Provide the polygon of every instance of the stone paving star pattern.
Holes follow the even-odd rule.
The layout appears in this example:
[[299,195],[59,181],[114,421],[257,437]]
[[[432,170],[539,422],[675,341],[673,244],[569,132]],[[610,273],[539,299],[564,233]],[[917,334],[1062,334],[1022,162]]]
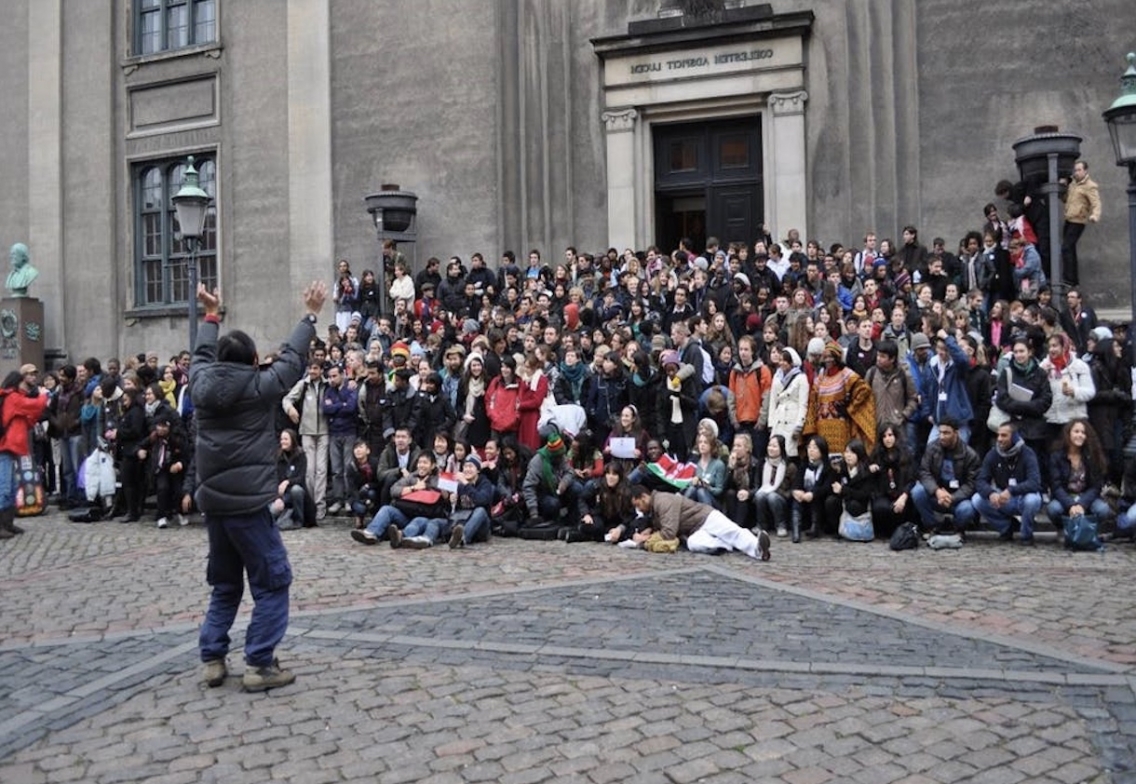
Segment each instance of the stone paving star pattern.
[[494,540],[489,546],[409,552],[353,544],[342,524],[285,534],[296,574],[292,625],[278,654],[299,676],[295,685],[258,696],[239,691],[240,647],[249,601],[238,620],[229,682],[214,691],[199,686],[195,627],[206,604],[204,531],[199,524],[178,531],[115,523],[75,525],[51,516],[28,522],[29,534],[0,545],[0,584],[5,600],[0,639],[0,782],[363,782],[846,782],[1136,782],[1136,616],[1127,595],[1136,548],[1118,544],[1102,554],[1066,553],[1050,543],[1027,551],[980,539],[958,551],[890,553],[883,544],[774,543],[774,560],[764,565],[741,556],[652,555],[597,545]]

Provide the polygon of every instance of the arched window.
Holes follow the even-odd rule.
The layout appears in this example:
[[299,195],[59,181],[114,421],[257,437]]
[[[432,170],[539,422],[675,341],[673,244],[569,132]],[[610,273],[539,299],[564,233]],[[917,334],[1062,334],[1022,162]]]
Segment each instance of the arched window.
[[[183,185],[186,159],[182,157],[177,159],[144,163],[136,167],[134,180],[136,241],[135,246],[135,307],[157,306],[187,302],[192,293],[189,289],[189,273],[190,249],[182,239],[172,199]],[[212,154],[195,154],[194,166],[198,169],[200,186],[212,199],[206,218],[204,235],[197,251],[198,277],[209,289],[218,285],[217,249],[218,245],[216,170],[216,162]]]

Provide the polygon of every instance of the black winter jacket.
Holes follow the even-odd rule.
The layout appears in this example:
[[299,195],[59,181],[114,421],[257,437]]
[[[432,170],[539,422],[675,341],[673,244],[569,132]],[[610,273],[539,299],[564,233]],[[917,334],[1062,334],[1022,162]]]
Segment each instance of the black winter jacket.
[[190,371],[190,392],[197,421],[195,498],[198,508],[208,515],[233,516],[250,515],[263,510],[277,495],[276,460],[279,447],[275,426],[275,413],[285,395],[303,375],[303,357],[316,333],[313,325],[302,319],[279,350],[276,360],[266,367],[217,361],[218,325],[206,320],[200,327]]

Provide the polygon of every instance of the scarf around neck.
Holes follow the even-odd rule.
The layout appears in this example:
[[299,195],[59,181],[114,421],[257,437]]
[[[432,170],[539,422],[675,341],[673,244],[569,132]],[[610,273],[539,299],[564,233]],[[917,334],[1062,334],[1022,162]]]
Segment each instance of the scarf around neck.
[[781,485],[784,479],[786,471],[786,462],[784,458],[767,458],[763,464],[761,489],[765,490],[776,491]]
[[577,364],[570,366],[564,363],[560,363],[559,368],[561,377],[567,379],[571,387],[574,398],[578,399],[581,393],[583,381],[586,375],[587,368],[583,363],[577,362]]
[[1015,434],[1011,446],[1007,449],[1003,450],[1000,446],[996,446],[997,451],[1000,456],[1004,458],[1015,458],[1019,456],[1025,444],[1024,440],[1017,434]]

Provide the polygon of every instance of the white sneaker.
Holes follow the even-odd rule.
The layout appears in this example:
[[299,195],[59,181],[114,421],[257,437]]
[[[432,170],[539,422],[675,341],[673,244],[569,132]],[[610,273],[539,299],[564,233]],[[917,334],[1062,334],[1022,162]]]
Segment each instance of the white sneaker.
[[179,512],[176,516],[177,521],[179,526],[184,527],[189,525],[189,519],[184,515]]
[[162,517],[157,520],[157,528],[162,529],[166,528],[169,522],[166,517]]
[[779,525],[776,530],[776,535],[780,538],[785,538],[788,534],[788,528],[784,525]]

